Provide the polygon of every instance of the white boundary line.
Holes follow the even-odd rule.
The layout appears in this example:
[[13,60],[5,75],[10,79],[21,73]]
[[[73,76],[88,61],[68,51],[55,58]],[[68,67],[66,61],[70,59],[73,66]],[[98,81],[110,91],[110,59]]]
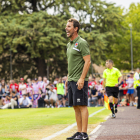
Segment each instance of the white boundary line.
[[[76,126],[76,123],[73,123],[73,124],[69,126],[64,129],[53,134],[52,135],[42,139],[40,140],[50,140],[55,137],[70,130],[71,129],[75,126]],[[88,116],[91,117],[104,110],[106,109],[104,108],[102,109],[101,109],[95,112]]]

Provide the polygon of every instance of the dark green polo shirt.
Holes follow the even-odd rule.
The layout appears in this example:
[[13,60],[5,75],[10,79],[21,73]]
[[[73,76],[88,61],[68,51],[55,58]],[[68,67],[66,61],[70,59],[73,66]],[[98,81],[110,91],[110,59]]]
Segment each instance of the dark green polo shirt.
[[[67,50],[68,66],[68,81],[73,81],[77,82],[81,76],[85,62],[83,58],[84,56],[89,55],[90,55],[89,46],[87,42],[88,41],[86,41],[79,36],[77,38],[72,41],[70,41],[67,45]],[[88,81],[89,74],[88,72],[85,78],[85,81]]]

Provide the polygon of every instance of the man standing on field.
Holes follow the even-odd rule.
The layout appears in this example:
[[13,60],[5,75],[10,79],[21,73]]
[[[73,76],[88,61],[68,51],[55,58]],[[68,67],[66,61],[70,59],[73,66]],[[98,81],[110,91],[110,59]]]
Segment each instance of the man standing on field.
[[75,19],[69,19],[68,21],[65,30],[66,28],[67,37],[71,38],[70,39],[70,41],[67,45],[67,49],[68,67],[68,78],[65,84],[65,86],[68,86],[68,96],[69,106],[73,106],[73,107],[75,111],[75,116],[77,124],[77,132],[72,136],[66,139],[69,140],[88,140],[87,130],[88,122],[88,111],[87,107],[88,103],[88,71],[91,63],[90,59],[90,55],[89,46],[87,42],[78,35],[78,32],[80,28],[80,23]]
[[[119,87],[122,81],[122,75],[121,73],[117,68],[113,67],[113,61],[109,59],[109,60],[106,61],[106,65],[107,69],[104,70],[103,75],[104,80],[103,81],[103,88],[107,87],[105,88],[107,89],[105,89],[109,99],[109,103],[111,110],[112,114],[112,118],[113,118],[117,117],[115,115],[116,112],[117,114],[117,110],[118,100]],[[115,111],[114,113],[113,101],[113,98],[114,96]]]

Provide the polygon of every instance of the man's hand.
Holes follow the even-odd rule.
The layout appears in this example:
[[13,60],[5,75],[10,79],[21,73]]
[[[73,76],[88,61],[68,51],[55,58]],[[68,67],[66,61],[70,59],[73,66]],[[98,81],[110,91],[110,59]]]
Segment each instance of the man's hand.
[[118,87],[119,85],[120,84],[115,84],[115,87]]
[[84,84],[84,79],[82,78],[80,78],[77,83],[76,85],[78,85],[77,89],[78,87],[78,90],[81,90],[83,88]]

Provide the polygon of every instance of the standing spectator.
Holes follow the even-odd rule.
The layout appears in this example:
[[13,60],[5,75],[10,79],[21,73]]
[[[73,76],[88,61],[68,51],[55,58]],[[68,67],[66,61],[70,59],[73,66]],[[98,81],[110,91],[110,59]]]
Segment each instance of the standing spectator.
[[13,110],[16,106],[17,109],[18,105],[18,97],[17,97],[15,92],[12,92],[12,97],[11,94],[8,98],[10,101],[10,103],[6,104],[2,107],[0,108],[3,109],[8,109],[10,106]]
[[123,93],[123,89],[122,84],[123,86],[123,81],[122,81],[119,87],[119,101],[121,102],[122,99],[124,95]]
[[21,83],[19,85],[19,91],[21,96],[25,94],[27,94],[27,88],[25,82],[24,84],[24,79],[22,78],[20,78]]
[[42,83],[43,85],[42,77],[40,75],[38,78],[38,84],[40,89],[42,90]]
[[30,97],[33,104],[33,97],[34,91],[32,85],[32,83],[30,81],[27,86],[27,93],[29,97],[29,99]]
[[7,87],[4,80],[1,81],[0,94],[3,95],[7,92]]
[[59,77],[57,76],[54,81],[53,84],[56,85],[58,83]]
[[27,80],[27,84],[28,86],[31,81],[31,79],[29,77]]
[[127,85],[126,80],[125,78],[122,85],[123,91],[123,95],[126,95],[127,91]]
[[41,88],[43,93],[46,93],[46,86],[49,85],[49,79],[48,81],[46,77],[43,77],[43,82]]
[[21,98],[19,102],[20,108],[28,108],[32,106],[32,104],[30,100],[27,96],[27,94],[24,94],[22,98]]
[[64,83],[63,83],[61,78],[59,78],[59,80],[57,84],[56,83],[57,91],[58,101],[59,103],[58,108],[61,107],[62,107],[62,103],[60,102],[63,102],[63,106],[65,106],[64,93]]
[[130,72],[130,76],[127,81],[128,89],[126,97],[127,95],[127,99],[131,100],[130,101],[130,106],[133,106],[133,101],[134,87],[134,78],[133,77],[134,73],[133,71]]
[[18,92],[20,91],[18,90],[19,88],[18,84],[14,82],[16,81],[12,80],[10,86],[10,93],[14,92],[13,91],[17,93]]
[[38,107],[38,99],[41,97],[41,93],[40,88],[37,82],[37,78],[36,78],[31,81],[33,82],[32,85],[34,94],[33,95],[33,107],[36,107],[34,108]]
[[99,97],[98,98],[98,106],[101,106],[101,101],[103,106],[104,103],[103,102],[103,90],[101,89],[103,89],[101,84],[100,81],[98,81],[96,87],[97,91],[95,96]]

